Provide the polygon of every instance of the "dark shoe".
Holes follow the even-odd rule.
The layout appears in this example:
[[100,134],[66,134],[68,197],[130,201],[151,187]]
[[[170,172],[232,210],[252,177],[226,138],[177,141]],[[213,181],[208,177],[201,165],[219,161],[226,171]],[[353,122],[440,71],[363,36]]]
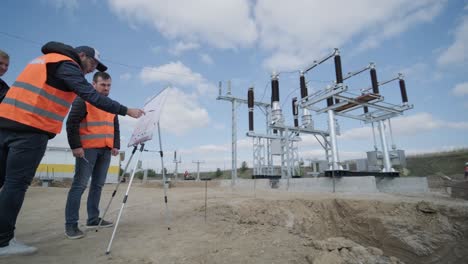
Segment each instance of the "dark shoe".
[[13,239],[9,241],[9,245],[4,247],[0,247],[0,257],[6,256],[21,255],[27,255],[34,254],[37,250],[37,248],[23,244],[24,243],[18,242],[14,237]]
[[[92,228],[98,228],[98,226],[101,227],[105,228],[106,227],[112,227],[113,225],[113,223],[105,220],[101,218],[99,218],[99,220],[92,222],[88,222],[86,226],[86,227],[91,229]],[[101,224],[100,222],[101,220]]]
[[75,224],[71,225],[66,225],[65,229],[65,233],[68,238],[71,239],[79,239],[83,237],[84,237],[84,233],[78,228],[78,224]]

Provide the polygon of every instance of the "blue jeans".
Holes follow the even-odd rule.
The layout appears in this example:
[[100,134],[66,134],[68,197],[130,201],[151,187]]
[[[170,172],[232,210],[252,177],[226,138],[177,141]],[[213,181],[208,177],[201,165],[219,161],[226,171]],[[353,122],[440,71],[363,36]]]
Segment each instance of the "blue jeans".
[[111,151],[107,148],[95,148],[93,149],[84,149],[85,157],[88,161],[88,162],[81,158],[76,158],[75,171],[73,182],[68,194],[65,211],[65,215],[66,225],[73,225],[78,223],[80,204],[82,195],[86,188],[91,175],[91,182],[87,202],[87,210],[88,216],[87,223],[92,223],[99,220],[99,205],[102,189],[106,179],[111,157]]
[[45,152],[49,137],[45,134],[25,132],[16,132],[0,128],[0,179],[4,180],[3,186],[0,192],[0,246],[7,246],[9,242],[14,236],[16,221],[24,200],[25,194],[34,176],[38,166]]

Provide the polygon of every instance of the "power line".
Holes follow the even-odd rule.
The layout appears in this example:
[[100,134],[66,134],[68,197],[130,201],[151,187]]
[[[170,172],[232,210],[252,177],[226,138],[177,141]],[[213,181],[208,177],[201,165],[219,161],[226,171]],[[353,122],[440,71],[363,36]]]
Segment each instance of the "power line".
[[286,97],[283,102],[281,106],[282,110],[284,107],[284,105],[292,94],[300,89],[298,87],[297,89],[293,89]]
[[27,42],[34,44],[39,45],[39,46],[43,44],[40,43],[26,38],[16,35],[12,34],[6,32],[0,31],[0,34],[4,35],[11,38],[17,39],[22,41]]
[[[40,46],[44,45],[43,44],[33,40],[14,34],[8,33],[9,32],[0,31],[0,34],[14,39],[29,43]],[[107,59],[103,59],[104,62],[109,62],[109,63],[117,65],[131,69],[137,69],[141,70],[145,68],[150,68],[144,66],[134,65],[123,63]],[[162,71],[160,70],[156,70],[153,68],[151,68],[151,71],[169,75],[182,76],[188,77],[195,80],[199,78],[197,78],[191,75],[171,72]],[[295,71],[282,71],[277,74],[290,74],[298,72],[298,70],[293,70]],[[329,83],[329,81],[319,80],[308,80],[308,82],[312,82]],[[268,85],[268,81],[264,89],[262,97],[260,101],[262,101],[264,97],[266,94],[266,89]]]
[[[17,35],[8,33],[6,32],[0,31],[0,34],[5,36],[25,42],[34,44],[40,46],[44,45],[43,44],[32,40],[27,38],[22,37]],[[145,68],[149,68],[151,67],[140,66],[136,65],[132,65],[119,62],[107,59],[103,59],[104,62],[109,62],[109,63],[121,66],[132,69],[138,69],[140,70]],[[199,79],[191,75],[178,73],[162,71],[160,70],[156,70],[152,67],[151,70],[152,71],[164,74],[179,76],[183,76],[188,77],[192,79]]]

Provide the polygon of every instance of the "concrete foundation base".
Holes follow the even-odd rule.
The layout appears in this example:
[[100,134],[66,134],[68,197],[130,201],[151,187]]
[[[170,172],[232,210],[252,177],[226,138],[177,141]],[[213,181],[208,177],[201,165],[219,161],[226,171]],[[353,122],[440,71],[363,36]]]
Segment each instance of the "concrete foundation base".
[[398,178],[376,178],[377,187],[380,192],[393,193],[422,193],[429,192],[428,182],[426,177],[400,177]]
[[422,193],[429,192],[428,182],[426,177],[410,177],[388,178],[377,178],[373,176],[364,176],[362,177],[338,177],[334,179],[329,177],[307,178],[277,179],[279,180],[259,179],[254,180],[248,179],[238,179],[233,187],[230,180],[220,180],[220,187],[232,187],[244,190],[252,189],[267,190],[273,190],[275,189],[293,192],[327,192],[356,193],[375,193],[379,192],[392,193]]
[[332,178],[326,177],[314,178],[284,179],[280,180],[281,189],[296,192],[339,192],[362,193],[373,193],[378,192],[376,185],[375,178],[372,176],[366,176],[362,177],[350,177]]

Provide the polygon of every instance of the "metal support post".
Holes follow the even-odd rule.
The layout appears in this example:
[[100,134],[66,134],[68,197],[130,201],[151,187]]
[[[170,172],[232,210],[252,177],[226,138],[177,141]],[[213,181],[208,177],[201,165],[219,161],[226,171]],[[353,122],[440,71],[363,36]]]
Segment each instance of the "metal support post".
[[386,139],[385,132],[384,124],[383,120],[379,120],[381,121],[378,121],[379,131],[381,141],[383,158],[384,164],[383,172],[390,172],[394,171],[392,168],[390,161]]
[[174,178],[174,181],[177,182],[178,178],[178,164],[182,162],[181,161],[180,157],[178,161],[177,159],[177,155],[175,150],[174,154],[174,158],[173,162],[175,163]]
[[231,185],[234,186],[237,180],[237,132],[236,111],[236,101],[232,99],[232,164],[231,181]]
[[396,144],[394,143],[393,134],[391,123],[391,119],[389,118],[388,120],[389,130],[391,142],[391,146],[393,150],[396,150]]
[[200,172],[199,174],[200,170],[199,172],[200,163],[204,163],[204,161],[196,160],[198,161],[194,161],[191,163],[196,163],[197,165],[197,176],[196,181],[200,181]]
[[334,110],[328,110],[328,118],[329,130],[330,140],[332,155],[332,160],[331,169],[334,170],[340,170],[339,163],[336,135],[335,126]]

